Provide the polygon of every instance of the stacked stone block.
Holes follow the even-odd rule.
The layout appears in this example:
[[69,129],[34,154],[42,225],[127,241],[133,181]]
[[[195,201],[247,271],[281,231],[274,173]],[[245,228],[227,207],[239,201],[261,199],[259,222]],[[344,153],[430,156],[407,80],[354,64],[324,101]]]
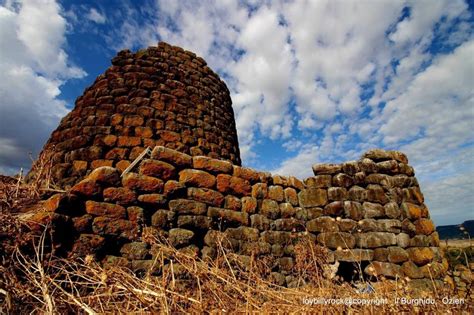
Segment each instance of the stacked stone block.
[[192,155],[202,155],[231,161],[240,166],[240,156],[233,112],[229,92],[224,82],[207,66],[205,61],[191,52],[160,42],[157,47],[153,47],[133,53],[127,50],[121,51],[112,61],[112,66],[96,78],[95,82],[76,100],[74,109],[62,120],[59,126],[52,134],[41,155],[52,155],[52,176],[56,184],[61,187],[70,187],[94,169],[101,166],[113,166],[123,171],[146,147],[165,146]]
[[[76,255],[96,254],[107,262],[118,262],[133,269],[153,265],[154,251],[142,236],[148,233],[164,239],[177,248],[192,251],[195,255],[212,258],[216,253],[216,240],[223,239],[231,251],[248,260],[252,256],[269,260],[280,284],[289,285],[293,280],[293,269],[295,262],[295,245],[304,238],[329,249],[329,262],[365,262],[364,274],[392,278],[407,277],[414,279],[430,278],[438,279],[443,277],[448,265],[439,252],[439,240],[413,171],[404,154],[394,151],[372,150],[364,154],[360,160],[339,164],[317,164],[313,166],[314,176],[301,181],[296,178],[273,175],[205,156],[193,156],[160,146],[154,148],[150,158],[142,161],[136,170],[122,175],[119,169],[108,167],[99,168],[73,187],[68,194],[56,195],[46,202],[50,211],[69,216],[74,228],[74,243],[68,251]],[[81,204],[72,213],[67,204]]]

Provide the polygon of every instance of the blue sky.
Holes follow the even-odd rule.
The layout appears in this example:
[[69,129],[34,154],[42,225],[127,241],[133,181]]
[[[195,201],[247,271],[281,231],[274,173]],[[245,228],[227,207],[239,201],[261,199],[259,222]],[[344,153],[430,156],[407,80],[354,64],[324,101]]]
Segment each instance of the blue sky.
[[434,221],[438,225],[459,223],[467,219],[474,219],[474,67],[473,4],[460,0],[374,1],[216,1],[0,1],[0,173],[14,173],[29,166],[28,152],[37,154],[49,135],[85,88],[110,65],[110,60],[120,49],[138,50],[163,40],[197,53],[225,80],[231,91],[244,165],[285,175],[291,174],[303,178],[311,175],[311,164],[318,162],[338,162],[357,159],[368,149],[378,147],[406,152],[415,169]]

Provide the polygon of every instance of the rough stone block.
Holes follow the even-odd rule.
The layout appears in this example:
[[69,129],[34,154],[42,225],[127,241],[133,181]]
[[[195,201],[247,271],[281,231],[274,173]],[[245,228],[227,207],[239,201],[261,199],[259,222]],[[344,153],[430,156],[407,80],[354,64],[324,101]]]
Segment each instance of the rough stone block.
[[398,219],[401,213],[399,208],[396,202],[390,202],[384,205],[384,212],[387,217],[394,219]]
[[127,188],[121,187],[108,187],[110,188],[106,188],[103,192],[104,201],[108,202],[112,202],[123,205],[126,204],[131,204],[135,202],[137,197],[134,191]]
[[207,207],[205,203],[184,199],[177,199],[169,201],[169,206],[170,210],[178,213],[185,214],[190,214],[201,215],[205,214],[207,210]]
[[186,191],[186,186],[182,183],[174,180],[170,180],[165,183],[163,191],[164,195],[169,197],[173,197],[177,195],[185,195]]
[[340,219],[342,220],[337,220],[339,227],[340,231],[345,232],[353,232],[357,229],[358,225],[357,222],[351,219]]
[[267,242],[271,244],[291,244],[292,242],[292,237],[291,232],[279,231],[265,231],[260,234],[260,239],[265,242]]
[[101,236],[93,234],[81,234],[77,240],[75,240],[71,253],[73,255],[81,257],[85,256],[89,254],[95,254],[102,249],[105,244],[105,239]]
[[259,238],[260,234],[258,229],[250,227],[245,227],[241,226],[241,227],[234,228],[230,228],[226,229],[225,234],[227,237],[248,242],[256,242]]
[[143,194],[138,196],[138,201],[145,204],[154,205],[164,205],[167,201],[166,197],[162,194]]
[[[224,208],[236,211],[240,211],[242,208],[242,203],[241,199],[231,195],[227,195],[224,200]],[[221,205],[217,205],[218,208]],[[252,198],[250,197],[245,197],[248,198]]]
[[207,214],[209,216],[214,218],[218,218],[222,219],[226,221],[235,222],[245,225],[249,225],[249,217],[247,213],[243,212],[235,211],[219,208],[213,207],[209,207]]
[[401,213],[403,218],[407,218],[413,220],[414,220],[418,219],[422,217],[422,210],[421,206],[407,202],[403,202],[401,205]]
[[107,217],[96,217],[93,222],[92,227],[94,234],[105,235],[116,236],[124,238],[131,240],[136,238],[138,234],[138,226],[131,221],[127,220],[119,219],[115,219]]
[[310,177],[304,180],[305,185],[309,188],[326,188],[331,187],[332,180],[332,176],[330,175],[318,175],[316,176]]
[[140,174],[155,177],[160,179],[166,181],[175,177],[176,173],[176,168],[172,165],[163,161],[147,159],[140,164],[139,171]]
[[296,232],[297,231],[301,231],[305,230],[305,224],[303,221],[295,219],[296,218],[286,218],[282,219],[279,219],[275,220],[272,224],[272,226],[275,230],[280,231],[292,231]]
[[327,215],[337,216],[342,215],[342,214],[344,211],[344,205],[343,201],[333,201],[325,206],[324,210],[324,214]]
[[357,247],[362,248],[374,248],[378,247],[396,245],[396,238],[395,234],[386,232],[369,232],[367,233],[360,233],[356,234]]
[[384,207],[381,205],[376,203],[368,202],[364,202],[362,206],[364,214],[364,218],[374,218],[383,217],[385,213],[384,212]]
[[331,187],[329,188],[328,189],[328,199],[332,201],[343,201],[348,198],[348,193],[346,188],[340,187]]
[[151,225],[157,227],[161,228],[167,226],[174,218],[176,213],[174,211],[164,210],[158,210],[152,215],[151,220]]
[[268,187],[268,198],[276,201],[281,202],[284,200],[284,191],[282,186],[275,186],[273,185]]
[[256,212],[257,206],[257,199],[253,197],[244,197],[241,199],[242,203],[242,211],[246,213],[252,214]]
[[434,254],[430,247],[413,247],[411,248],[407,248],[406,250],[409,256],[409,259],[415,263],[416,265],[421,266],[425,265],[433,260],[434,256]]
[[314,164],[312,167],[313,171],[315,175],[323,175],[328,174],[330,175],[335,174],[341,172],[342,168],[340,164],[325,163],[321,163],[319,164]]
[[124,244],[120,250],[122,257],[126,258],[129,260],[138,260],[145,259],[149,252],[148,248],[148,244],[143,242],[130,242],[132,243],[128,243]]
[[123,176],[122,181],[123,186],[132,190],[147,192],[161,192],[164,184],[163,181],[157,178],[144,175],[140,175],[136,173],[128,173]]
[[219,174],[217,177],[217,188],[220,192],[240,196],[248,196],[251,194],[252,188],[250,184],[247,180],[237,177],[225,174]]
[[136,223],[140,222],[140,223],[144,222],[145,219],[144,210],[143,208],[135,206],[132,206],[127,208],[127,216],[129,220]]
[[288,204],[289,203],[294,206],[298,206],[299,205],[297,192],[296,191],[294,188],[288,187],[284,189],[284,194],[285,200]]
[[298,193],[299,203],[302,207],[314,207],[325,206],[327,203],[327,194],[326,190],[317,188],[308,188],[303,190]]
[[387,257],[389,262],[394,263],[401,263],[407,261],[409,256],[408,254],[403,248],[399,247],[388,247],[388,255]]
[[326,216],[322,216],[324,217],[319,217],[315,219],[311,220],[306,223],[306,227],[308,231],[313,232],[337,232],[339,231],[339,227],[336,220],[333,218]]
[[208,229],[211,227],[212,223],[212,218],[210,218],[206,216],[198,216],[182,215],[178,217],[177,223],[178,227],[183,228],[204,229]]
[[362,219],[364,217],[363,214],[363,209],[362,205],[358,202],[350,201],[345,201],[344,204],[344,210],[345,216],[352,219],[357,221]]
[[187,196],[191,199],[192,199],[196,201],[203,202],[212,206],[219,207],[223,204],[224,200],[224,196],[220,193],[216,191],[206,188],[197,188],[191,187],[187,189]]
[[399,278],[404,276],[403,271],[402,271],[400,266],[392,263],[385,262],[381,262],[373,261],[372,263],[367,266],[364,270],[365,273],[371,276],[384,276],[388,278]]
[[380,219],[382,220],[377,220],[377,223],[378,231],[384,232],[399,233],[400,233],[401,229],[401,223],[399,220],[391,219]]
[[390,201],[386,195],[384,190],[381,186],[377,185],[372,185],[372,184],[367,186],[366,193],[366,200],[370,202],[385,204]]
[[349,189],[348,194],[349,200],[361,202],[365,201],[367,196],[367,191],[363,188],[359,186],[354,186]]
[[253,255],[257,256],[270,254],[271,250],[271,246],[269,243],[263,242],[243,242],[241,246],[241,253],[244,255],[249,255],[249,256]]
[[265,216],[258,214],[254,214],[250,216],[251,226],[251,227],[256,228],[263,231],[264,230],[269,230],[271,222],[272,221]]
[[412,279],[420,279],[424,277],[423,273],[421,270],[414,262],[410,261],[405,261],[407,262],[404,262],[401,268],[402,272],[408,277]]
[[197,170],[191,169],[184,169],[179,174],[179,181],[187,186],[191,186],[205,188],[214,188],[216,181],[216,177],[204,171]]
[[169,231],[169,241],[172,246],[177,247],[181,247],[187,245],[189,245],[191,240],[194,236],[194,232],[190,231],[190,230],[178,228],[174,228]]
[[192,167],[192,157],[184,153],[174,150],[161,146],[156,146],[153,150],[151,154],[152,159],[165,161],[179,167]]
[[86,212],[92,215],[98,216],[102,216],[112,218],[126,218],[126,209],[120,205],[116,204],[101,202],[97,202],[89,200],[85,204],[85,208]]
[[433,222],[429,219],[422,218],[414,222],[416,223],[415,224],[416,232],[418,234],[429,235],[436,230],[435,229]]
[[259,199],[263,199],[268,197],[268,185],[265,183],[257,183],[252,186],[252,191],[251,193],[252,197]]
[[355,247],[356,240],[352,234],[344,232],[323,232],[317,235],[317,241],[322,245],[334,249],[340,248],[345,249],[351,249]]
[[259,181],[260,177],[259,172],[256,171],[250,168],[233,165],[233,176],[242,178],[252,183]]
[[195,169],[199,169],[211,172],[218,173],[232,174],[233,170],[233,164],[228,161],[220,160],[211,158],[204,156],[194,156],[193,159],[193,166]]
[[348,188],[354,184],[354,179],[350,176],[346,174],[342,173],[340,173],[332,177],[332,184],[335,186]]
[[281,218],[292,218],[294,217],[296,213],[296,209],[289,203],[282,203],[280,204],[279,205]]
[[365,261],[369,261],[373,260],[374,254],[373,250],[361,249],[341,249],[343,250],[338,250],[334,251],[334,259],[338,261],[355,262]]

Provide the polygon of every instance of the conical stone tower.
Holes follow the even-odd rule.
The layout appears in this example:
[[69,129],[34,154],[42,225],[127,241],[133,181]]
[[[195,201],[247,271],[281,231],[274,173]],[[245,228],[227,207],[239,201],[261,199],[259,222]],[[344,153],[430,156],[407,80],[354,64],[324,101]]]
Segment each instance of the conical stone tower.
[[147,147],[164,146],[193,156],[202,155],[230,161],[237,165],[241,164],[238,142],[233,111],[229,91],[223,81],[207,66],[205,61],[190,51],[161,42],[156,46],[133,53],[128,50],[120,51],[112,61],[112,66],[96,78],[95,82],[76,100],[74,109],[62,120],[59,126],[52,134],[40,155],[52,154],[52,179],[59,187],[68,188],[96,168],[102,166],[112,166],[123,170]]

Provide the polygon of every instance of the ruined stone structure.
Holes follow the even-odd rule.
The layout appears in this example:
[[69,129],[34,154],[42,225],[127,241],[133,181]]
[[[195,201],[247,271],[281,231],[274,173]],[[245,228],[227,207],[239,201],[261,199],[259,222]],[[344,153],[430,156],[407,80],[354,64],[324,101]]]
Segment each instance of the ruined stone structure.
[[[46,146],[57,145],[56,169],[59,182],[74,185],[67,193],[54,195],[44,203],[45,212],[37,218],[52,218],[66,226],[70,235],[61,247],[69,255],[93,254],[107,264],[121,264],[136,271],[152,265],[157,274],[162,266],[156,266],[154,249],[143,235],[153,235],[164,238],[177,248],[188,250],[201,257],[213,257],[216,253],[216,240],[223,239],[226,247],[246,262],[252,257],[265,260],[272,265],[272,279],[282,285],[294,285],[295,246],[303,239],[328,248],[328,263],[338,262],[341,268],[349,268],[356,262],[366,275],[391,278],[408,277],[412,279],[441,279],[447,270],[447,262],[439,252],[439,240],[412,168],[404,154],[394,151],[370,150],[358,160],[340,164],[314,164],[314,175],[304,180],[261,172],[241,166],[230,99],[226,87],[201,59],[188,52],[162,43],[158,46],[139,53],[122,52],[113,60],[113,64],[77,102],[76,107],[63,121]],[[142,152],[145,146],[153,147],[150,156],[146,156],[133,168],[123,173],[125,167]]]
[[112,62],[112,66],[96,79],[93,85],[87,88],[82,96],[77,99],[74,108],[61,122],[46,145],[43,154],[54,152],[53,165],[53,178],[60,187],[69,187],[98,166],[113,166],[123,170],[147,147],[164,146],[195,156],[201,155],[228,160],[240,166],[240,156],[233,112],[229,92],[224,82],[208,67],[203,59],[190,52],[161,42],[157,47],[153,47],[133,53],[127,50],[119,52]]

